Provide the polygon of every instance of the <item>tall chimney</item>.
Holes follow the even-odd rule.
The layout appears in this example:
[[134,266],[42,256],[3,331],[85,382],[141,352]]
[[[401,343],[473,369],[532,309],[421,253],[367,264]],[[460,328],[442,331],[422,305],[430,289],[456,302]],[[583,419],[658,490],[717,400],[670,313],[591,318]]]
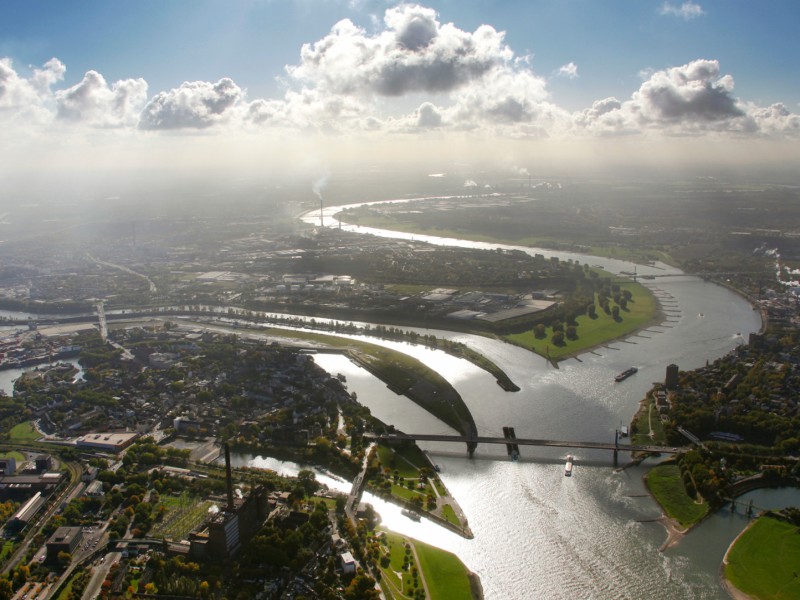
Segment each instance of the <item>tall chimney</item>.
[[224,447],[225,456],[226,474],[227,507],[227,511],[233,512],[234,506],[232,480],[231,468],[230,451],[229,444],[225,442]]

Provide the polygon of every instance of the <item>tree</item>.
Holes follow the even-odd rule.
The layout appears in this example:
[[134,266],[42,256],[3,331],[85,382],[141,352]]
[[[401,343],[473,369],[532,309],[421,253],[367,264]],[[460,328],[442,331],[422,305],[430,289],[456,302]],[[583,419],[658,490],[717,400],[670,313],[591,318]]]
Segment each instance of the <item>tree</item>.
[[9,600],[13,595],[13,590],[11,582],[6,576],[0,576],[0,600]]
[[576,327],[570,325],[566,328],[566,332],[565,334],[567,339],[572,340],[576,340],[578,337]]
[[612,316],[615,321],[617,321],[621,320],[620,317],[620,310],[619,306],[614,306],[612,309]]
[[346,589],[343,596],[347,600],[377,600],[381,597],[379,593],[375,588],[376,580],[360,571],[353,579],[350,584]]
[[539,323],[534,326],[534,335],[536,339],[544,339],[546,336],[546,330],[544,324]]
[[552,341],[554,345],[559,346],[563,346],[564,344],[564,332],[562,331],[555,331],[552,336]]
[[57,557],[58,562],[63,568],[69,565],[72,559],[71,553],[63,551],[59,551]]

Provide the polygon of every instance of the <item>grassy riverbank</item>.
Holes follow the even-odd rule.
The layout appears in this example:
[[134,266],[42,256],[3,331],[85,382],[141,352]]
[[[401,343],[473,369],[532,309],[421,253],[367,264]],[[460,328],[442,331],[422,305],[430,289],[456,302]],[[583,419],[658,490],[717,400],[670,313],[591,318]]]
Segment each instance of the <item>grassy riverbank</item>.
[[562,345],[556,345],[552,340],[554,332],[551,327],[546,327],[544,337],[537,338],[533,330],[505,336],[507,341],[526,348],[553,361],[559,361],[607,344],[611,341],[625,337],[652,324],[659,315],[658,304],[652,294],[642,285],[632,282],[620,283],[620,290],[628,290],[632,295],[624,310],[620,310],[618,319],[600,309],[596,313],[596,319],[584,314],[577,318],[576,339],[570,340],[565,336]]
[[649,471],[645,477],[646,484],[651,493],[667,515],[678,522],[682,527],[687,528],[692,526],[701,520],[707,515],[709,508],[707,502],[698,502],[688,495],[683,484],[679,467],[672,462],[655,466]]
[[423,590],[429,600],[476,600],[482,597],[480,593],[480,585],[471,583],[474,577],[456,555],[398,534],[386,531],[381,539],[382,549],[385,558],[381,563],[381,587],[387,599],[396,600],[414,597],[415,591]]
[[376,494],[401,505],[416,513],[420,513],[461,535],[468,538],[472,537],[466,518],[455,500],[439,477],[433,464],[426,453],[420,450],[416,444],[405,442],[391,445],[378,444],[370,457],[370,467],[367,472],[369,490]]
[[761,600],[776,600],[800,598],[800,578],[797,574],[800,570],[800,528],[787,522],[766,515],[759,518],[733,543],[726,556],[723,574],[727,580],[739,590]]

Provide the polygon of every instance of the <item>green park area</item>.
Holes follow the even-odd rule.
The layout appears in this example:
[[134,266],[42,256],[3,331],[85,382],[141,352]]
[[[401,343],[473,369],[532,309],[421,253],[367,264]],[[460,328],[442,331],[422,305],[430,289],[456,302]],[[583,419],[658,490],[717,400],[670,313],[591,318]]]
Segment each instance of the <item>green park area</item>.
[[454,554],[391,532],[385,532],[381,537],[383,557],[380,562],[381,577],[381,587],[386,597],[395,600],[407,598],[427,598],[431,600],[470,600],[474,597],[470,584],[469,572],[461,561]]
[[14,426],[8,433],[8,437],[10,441],[17,443],[24,443],[38,440],[42,435],[35,429],[33,421],[27,421]]
[[666,436],[659,412],[651,395],[648,395],[645,399],[640,402],[639,409],[634,417],[630,430],[631,436],[631,443],[635,445],[646,445],[651,444],[662,445],[666,445]]
[[399,503],[408,506],[418,512],[426,511],[460,528],[464,527],[452,506],[448,502],[449,494],[431,466],[429,459],[415,444],[406,443],[393,447],[380,444],[376,446],[375,452],[371,458],[371,468],[368,473],[370,486],[375,493],[392,498]]
[[728,553],[724,573],[729,582],[744,593],[761,600],[786,600],[800,598],[800,527],[766,514],[757,519],[735,542]]
[[520,333],[504,336],[507,341],[524,347],[553,361],[558,361],[606,344],[613,340],[626,336],[646,327],[653,322],[658,313],[658,305],[651,293],[642,285],[632,282],[618,284],[622,293],[629,292],[630,299],[624,303],[624,308],[616,305],[611,306],[608,313],[600,307],[599,299],[595,296],[595,303],[598,307],[592,316],[587,314],[576,317],[574,328],[574,336],[570,334],[568,324],[567,335],[555,337],[556,332],[552,325],[543,328],[537,333],[536,328]]
[[669,517],[676,520],[682,527],[689,527],[700,521],[709,512],[708,503],[700,502],[689,496],[684,486],[680,469],[675,463],[667,463],[655,466],[648,473],[645,479],[647,487]]

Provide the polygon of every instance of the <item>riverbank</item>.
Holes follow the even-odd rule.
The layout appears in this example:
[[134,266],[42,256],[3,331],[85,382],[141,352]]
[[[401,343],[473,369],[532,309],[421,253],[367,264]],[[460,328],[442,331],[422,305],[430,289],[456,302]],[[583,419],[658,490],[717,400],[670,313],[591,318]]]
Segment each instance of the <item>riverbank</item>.
[[798,575],[798,565],[800,565],[800,528],[797,524],[797,515],[768,512],[763,513],[740,533],[728,548],[722,562],[721,578],[726,589],[736,598],[800,598],[800,579]]
[[608,348],[611,343],[622,341],[633,344],[637,343],[630,339],[649,327],[662,323],[666,317],[658,298],[642,284],[631,281],[620,285],[620,289],[629,292],[631,299],[624,304],[624,308],[614,306],[619,315],[616,319],[610,309],[608,314],[601,308],[597,308],[594,319],[588,315],[581,315],[576,319],[575,336],[572,340],[569,335],[561,335],[561,340],[558,344],[552,340],[556,333],[552,327],[546,327],[538,338],[534,330],[503,336],[503,340],[522,347],[543,357],[556,366],[559,361],[574,358],[580,361],[579,355],[589,352],[597,354],[597,349]]
[[757,600],[756,598],[740,590],[730,582],[725,573],[727,567],[729,563],[729,558],[731,551],[736,543],[753,525],[756,521],[751,521],[734,539],[728,547],[724,556],[719,570],[720,582],[727,593],[735,600]]

